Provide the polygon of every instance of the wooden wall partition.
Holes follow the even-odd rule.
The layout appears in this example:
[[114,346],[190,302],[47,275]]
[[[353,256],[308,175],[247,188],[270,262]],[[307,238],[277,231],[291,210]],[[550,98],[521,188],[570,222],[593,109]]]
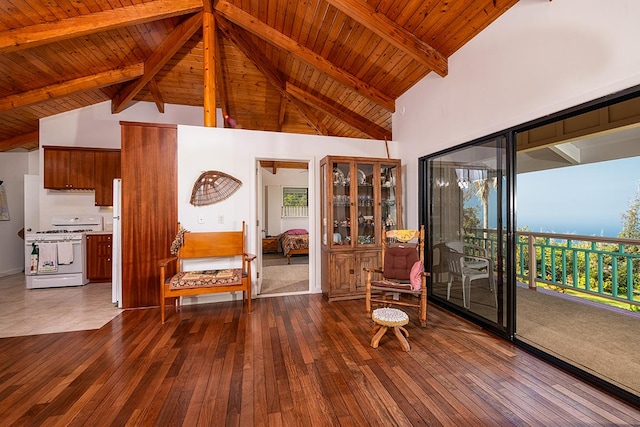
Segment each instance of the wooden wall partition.
[[158,260],[170,256],[170,247],[177,229],[177,126],[173,125],[121,122],[122,148],[122,209],[121,213],[122,235],[122,302],[124,308],[159,306],[159,277],[157,264]]

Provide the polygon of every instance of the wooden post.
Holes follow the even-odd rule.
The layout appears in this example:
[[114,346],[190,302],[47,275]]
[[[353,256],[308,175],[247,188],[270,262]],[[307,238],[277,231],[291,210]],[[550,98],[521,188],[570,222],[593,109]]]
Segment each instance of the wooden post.
[[205,6],[203,14],[203,51],[204,85],[204,126],[211,127],[216,127],[216,80],[215,76],[216,56],[219,52],[216,52],[216,26],[215,17],[211,9],[209,1],[204,1]]
[[529,264],[529,286],[528,284],[529,289],[535,290],[537,286],[536,287],[536,282],[537,268],[535,247],[534,244],[535,240],[533,235],[529,234],[528,237]]

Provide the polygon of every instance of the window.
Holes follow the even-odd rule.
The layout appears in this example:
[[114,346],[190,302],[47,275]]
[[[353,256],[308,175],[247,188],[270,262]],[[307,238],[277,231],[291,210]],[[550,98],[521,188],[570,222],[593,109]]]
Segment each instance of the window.
[[283,187],[283,206],[308,206],[308,188]]
[[308,188],[292,187],[283,187],[282,217],[308,217]]

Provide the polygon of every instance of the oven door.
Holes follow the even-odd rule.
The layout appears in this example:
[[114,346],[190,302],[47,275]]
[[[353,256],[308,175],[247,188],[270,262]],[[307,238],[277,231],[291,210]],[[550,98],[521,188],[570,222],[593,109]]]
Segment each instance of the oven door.
[[[86,284],[85,261],[85,251],[84,236],[79,235],[72,238],[61,239],[51,236],[38,235],[37,238],[25,238],[25,273],[27,277],[27,288],[61,287],[66,286],[80,286]],[[32,261],[33,244],[38,250],[38,259],[35,263],[35,268],[30,268]]]

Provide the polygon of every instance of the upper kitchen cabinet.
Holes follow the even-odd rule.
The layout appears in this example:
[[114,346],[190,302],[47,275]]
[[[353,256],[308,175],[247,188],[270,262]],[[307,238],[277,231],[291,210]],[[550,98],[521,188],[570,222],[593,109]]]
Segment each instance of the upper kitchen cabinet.
[[94,150],[63,147],[50,147],[44,147],[44,188],[61,190],[80,189],[95,189],[94,167],[95,161]]
[[113,206],[113,179],[121,177],[121,155],[120,150],[95,151],[95,206]]

